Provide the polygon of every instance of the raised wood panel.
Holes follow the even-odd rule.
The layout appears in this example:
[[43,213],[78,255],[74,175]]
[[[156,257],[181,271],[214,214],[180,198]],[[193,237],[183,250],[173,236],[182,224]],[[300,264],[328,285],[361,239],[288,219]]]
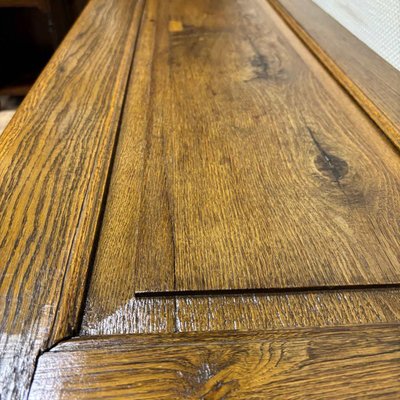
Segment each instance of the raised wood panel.
[[372,50],[354,36],[341,25],[310,0],[268,0],[283,18],[335,77],[357,101],[360,105],[381,128],[398,148],[400,148],[400,72],[380,57]]
[[0,376],[1,400],[26,397],[36,360],[40,352],[76,330],[85,288],[86,277],[111,160],[142,8],[143,1],[127,0],[93,0],[68,35],[23,102],[9,125],[0,137],[0,321],[1,329],[0,352]]
[[[400,180],[395,171],[400,167],[400,158],[369,124],[359,125],[353,109],[347,109],[345,94],[336,99],[299,55],[307,50],[286,37],[280,20],[264,1],[225,1],[214,3],[176,1],[159,8],[160,15],[168,14],[173,21],[179,21],[182,28],[178,30],[158,19],[160,51],[152,62],[169,72],[163,80],[153,77],[161,92],[165,91],[163,137],[167,211],[170,216],[173,257],[174,287],[168,286],[168,290],[214,290],[228,289],[306,287],[365,284],[398,283],[400,275],[397,267],[400,254],[399,229]],[[171,276],[170,264],[147,263],[144,257],[138,259],[138,291],[162,291],[155,279],[147,279],[147,274],[152,268],[164,276]],[[157,221],[146,216],[146,230],[160,230]],[[381,198],[392,201],[382,222]],[[150,242],[141,243],[141,249],[150,249]],[[146,234],[153,243],[155,235]],[[389,153],[379,156],[379,150]]]
[[116,157],[94,271],[91,291],[100,291],[101,284],[111,289],[97,307],[113,308],[134,297],[132,293],[264,288],[273,289],[395,284],[400,282],[399,260],[400,177],[396,172],[400,166],[400,155],[264,0],[241,1],[225,0],[219,2],[181,1],[162,2],[151,0],[147,3],[121,129],[121,138]]
[[[221,0],[217,2],[177,0],[92,0],[0,139],[0,349],[0,398],[26,398],[37,361],[37,369],[30,398],[270,398],[299,398],[396,397],[399,392],[399,327],[384,325],[400,321],[399,266],[400,193],[399,154],[382,133],[264,0]],[[133,333],[161,333],[153,336],[77,338],[47,349],[80,329],[82,336]],[[85,293],[87,298],[81,327],[79,323]],[[347,328],[321,329],[316,328],[351,324]],[[206,333],[221,330],[236,330],[242,333]],[[233,295],[223,289],[236,289]]]
[[250,399],[273,398],[296,399],[346,399],[353,398],[374,399],[378,398],[397,399],[400,392],[400,325],[375,327],[352,327],[329,329],[295,330],[241,334],[227,333],[210,334],[162,335],[148,336],[144,335],[81,339],[73,340],[60,345],[40,358],[30,394],[30,400],[41,399],[131,398],[136,399]]

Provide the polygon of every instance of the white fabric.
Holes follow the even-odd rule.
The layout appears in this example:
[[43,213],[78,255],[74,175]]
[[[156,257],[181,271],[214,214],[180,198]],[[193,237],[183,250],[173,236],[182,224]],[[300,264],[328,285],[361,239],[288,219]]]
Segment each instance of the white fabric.
[[397,69],[400,70],[400,0],[312,0],[353,34],[362,41],[383,58]]

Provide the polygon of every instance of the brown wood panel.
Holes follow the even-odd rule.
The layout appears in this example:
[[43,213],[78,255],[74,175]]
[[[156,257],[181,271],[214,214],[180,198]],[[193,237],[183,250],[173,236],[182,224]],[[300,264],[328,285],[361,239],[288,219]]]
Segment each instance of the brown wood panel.
[[400,148],[400,72],[388,63],[310,0],[268,0],[292,28],[336,78],[350,93],[370,116],[382,129],[398,148]]
[[397,399],[400,392],[400,325],[390,325],[377,327],[353,327],[330,329],[296,330],[240,334],[231,333],[142,336],[126,336],[73,340],[60,345],[40,358],[29,399],[83,399],[87,398],[180,399],[258,399],[263,398],[306,399],[346,399],[353,398],[374,399],[378,398]]
[[356,290],[326,291],[306,293],[257,294],[222,296],[209,296],[177,297],[175,316],[176,332],[235,330],[239,331],[258,330],[265,330],[302,327],[318,327],[381,323],[400,323],[400,291],[396,289],[392,290],[384,289],[380,290]]
[[304,293],[288,293],[206,296],[208,295],[189,296],[136,298],[127,292],[125,300],[120,296],[108,296],[107,293],[117,293],[120,287],[122,292],[125,287],[111,276],[113,284],[92,288],[86,306],[80,335],[100,335],[206,331],[234,330],[241,331],[304,327],[315,327],[400,322],[400,289],[388,289],[327,291]]
[[[151,248],[144,248],[149,256],[148,262],[153,266],[164,265],[171,260],[171,250],[165,240],[169,240],[168,218],[163,218],[163,213],[159,211],[162,199],[158,194],[158,189],[164,185],[163,180],[162,157],[159,153],[160,136],[158,132],[162,123],[161,114],[152,115],[153,106],[162,111],[161,98],[154,86],[151,73],[158,73],[160,77],[163,72],[155,69],[151,61],[156,48],[155,29],[156,10],[154,2],[147,2],[144,12],[144,16],[131,73],[131,84],[127,92],[127,96],[105,210],[89,287],[83,330],[87,333],[120,333],[173,331],[172,313],[174,309],[174,299],[136,300],[134,296],[136,278],[134,263],[137,248],[139,257],[146,257],[141,250],[143,240],[150,244]],[[142,206],[148,207],[143,217],[143,227],[146,223],[144,217],[156,219],[158,229],[153,238],[144,236],[143,229],[138,243],[138,227],[140,218],[142,186],[156,206],[149,201]],[[144,165],[144,154],[148,151],[156,152],[152,160],[160,166],[159,174],[152,176],[152,182],[147,182],[147,172]],[[154,277],[161,286],[163,277],[153,267]],[[151,239],[155,240],[152,247]],[[147,142],[151,140],[152,146]],[[173,280],[173,274],[169,277]]]
[[[150,83],[144,83],[152,100],[148,103],[130,98],[126,110],[145,108],[146,142],[129,162],[140,164],[144,156],[143,177],[140,201],[135,182],[133,200],[109,206],[120,208],[109,213],[129,222],[129,229],[119,229],[117,236],[123,246],[137,246],[137,251],[130,250],[130,262],[136,265],[135,292],[143,292],[335,286],[399,283],[399,265],[400,177],[396,172],[400,166],[399,154],[377,128],[308,51],[267,3],[261,0],[240,1],[224,0],[219,2],[183,1],[160,2],[151,0],[149,6],[155,18],[148,14],[145,31],[156,32],[141,36],[142,46],[153,48],[139,62],[151,66]],[[141,124],[135,121],[127,135],[143,136]],[[143,91],[143,84],[132,79],[131,90]],[[115,169],[115,180],[126,179]],[[138,217],[136,205],[139,200],[141,209]]]
[[143,2],[132,0],[93,0],[82,15],[35,84],[0,138],[0,323],[1,327],[0,354],[0,386],[2,399],[26,397],[38,353],[75,331],[82,303],[87,271],[117,132],[118,125],[142,9]]
[[[103,287],[91,285],[91,291],[88,297],[81,327],[80,335],[111,335],[145,333],[170,333],[176,330],[177,321],[175,319],[175,298],[154,297],[150,298],[135,298],[132,294],[123,299],[123,291],[126,285],[106,285]],[[109,293],[115,293],[115,296],[109,296]],[[120,288],[122,293],[116,294]],[[199,312],[203,311],[203,308],[199,308]],[[192,312],[196,313],[197,309]],[[400,315],[398,319],[400,323]]]

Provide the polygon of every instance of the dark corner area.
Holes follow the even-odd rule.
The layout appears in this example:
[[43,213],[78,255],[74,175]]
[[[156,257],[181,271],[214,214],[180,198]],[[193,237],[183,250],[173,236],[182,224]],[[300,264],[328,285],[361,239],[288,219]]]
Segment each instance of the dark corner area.
[[[24,97],[73,23],[79,15],[87,0],[0,0],[0,47],[1,51],[0,64],[0,95],[3,99],[0,103],[1,109],[6,109]],[[13,97],[10,103],[9,96]]]

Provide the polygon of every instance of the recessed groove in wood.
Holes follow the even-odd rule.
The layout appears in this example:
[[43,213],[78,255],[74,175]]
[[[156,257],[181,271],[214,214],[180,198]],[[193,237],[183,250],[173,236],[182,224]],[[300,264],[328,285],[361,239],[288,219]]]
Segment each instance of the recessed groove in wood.
[[[114,240],[117,249],[129,249],[118,268],[122,271],[129,265],[136,282],[129,284],[138,292],[149,292],[292,288],[392,284],[400,283],[399,259],[400,177],[396,172],[400,167],[399,154],[351,98],[326,71],[264,0],[241,1],[225,0],[218,3],[150,0],[139,43],[144,49],[139,63],[146,69],[143,79],[132,80],[130,90],[134,93],[149,93],[150,101],[144,102],[139,95],[129,97],[123,135],[134,144],[118,153],[120,168],[114,169],[114,182],[125,182],[134,175],[131,193],[119,202],[111,200],[106,214],[110,216],[103,228],[103,236],[111,238],[115,230],[113,220],[126,222],[119,226]],[[101,254],[105,264],[97,270],[103,275],[114,251],[105,245]]]
[[1,329],[0,352],[0,386],[2,399],[26,398],[38,353],[77,330],[77,321],[82,305],[86,276],[111,159],[143,4],[143,0],[93,0],[89,4],[35,84],[0,138],[0,315]]
[[398,149],[400,149],[400,72],[388,63],[310,0],[267,0],[277,11],[288,24],[335,77],[348,91],[378,125]]
[[77,339],[61,344],[40,357],[29,400],[42,399],[128,398],[139,399],[258,399],[262,398],[309,399],[345,399],[354,398],[373,399],[380,398],[397,399],[400,391],[400,325],[383,325],[378,327],[374,326],[332,328],[328,329],[296,329],[267,332],[237,333],[123,336]]

